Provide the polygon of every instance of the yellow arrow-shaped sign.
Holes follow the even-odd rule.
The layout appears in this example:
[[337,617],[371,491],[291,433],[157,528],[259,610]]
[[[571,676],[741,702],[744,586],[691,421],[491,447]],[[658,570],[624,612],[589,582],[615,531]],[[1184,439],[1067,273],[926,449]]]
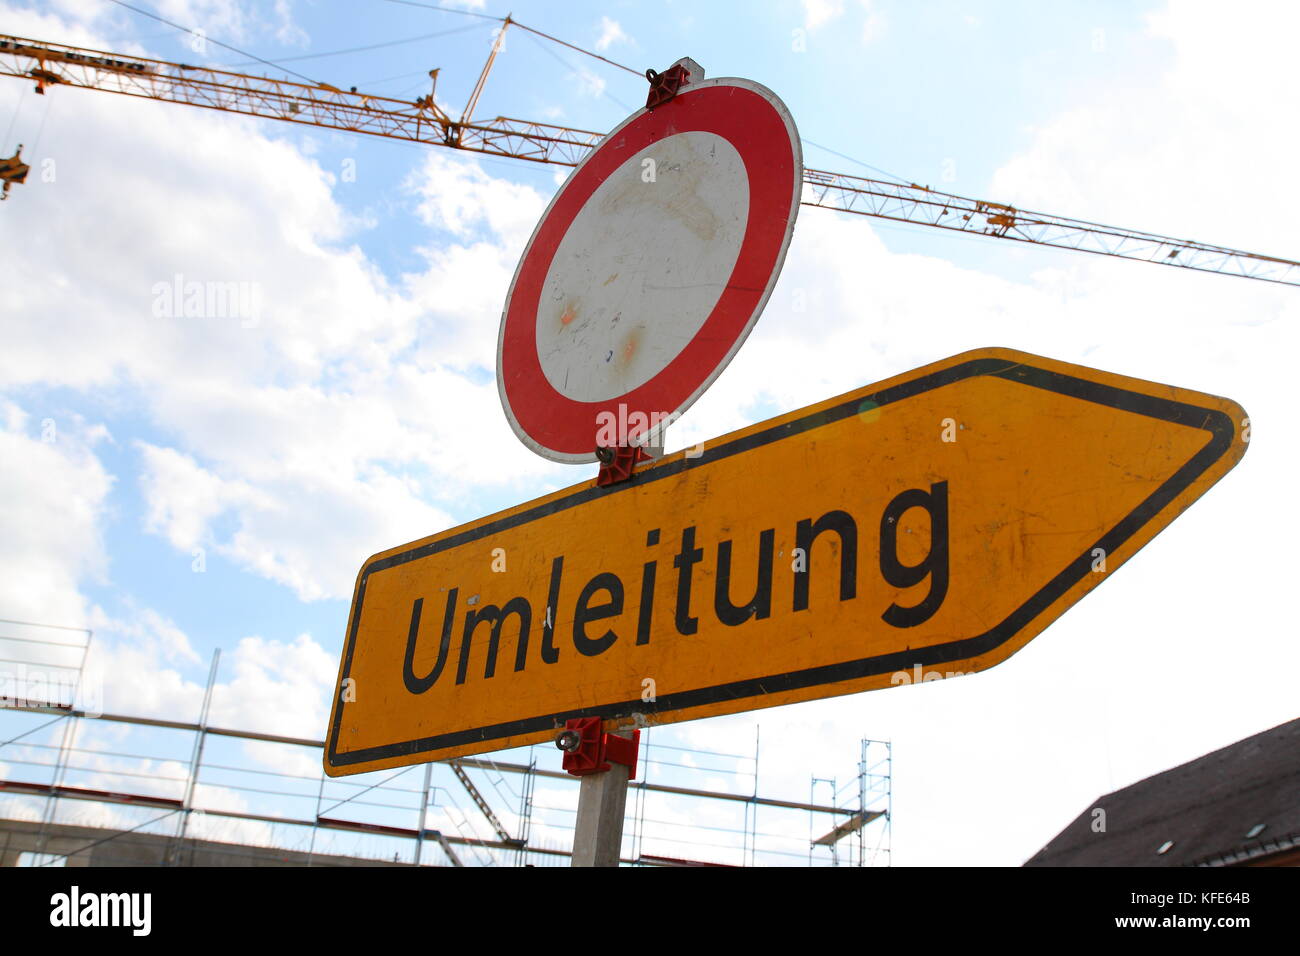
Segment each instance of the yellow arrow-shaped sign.
[[694,719],[968,673],[1001,663],[1113,572],[1232,467],[1244,453],[1250,430],[1242,409],[1229,400],[1088,369],[1005,349],[982,348],[735,432],[648,465],[629,481],[601,488],[591,481],[374,556],[359,572],[328,732],[325,767],[334,776],[519,746],[550,739],[568,717],[601,716],[610,728]]

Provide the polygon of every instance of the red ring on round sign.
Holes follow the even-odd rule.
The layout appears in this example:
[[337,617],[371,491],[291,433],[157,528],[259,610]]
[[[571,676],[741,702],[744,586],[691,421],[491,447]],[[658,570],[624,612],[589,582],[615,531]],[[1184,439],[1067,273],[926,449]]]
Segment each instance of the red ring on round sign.
[[[503,405],[519,438],[548,459],[572,462],[594,461],[598,413],[625,404],[629,412],[670,413],[683,411],[711,384],[746,337],[774,285],[798,209],[802,180],[802,157],[793,121],[772,93],[745,80],[705,80],[652,111],[642,111],[613,132],[578,166],[539,222],[517,268],[504,313],[498,349],[498,385]],[[567,231],[596,189],[627,160],[665,137],[693,131],[710,132],[729,141],[742,158],[749,181],[749,215],[737,259],[725,289],[706,320],[685,348],[651,379],[623,396],[599,402],[577,402],[558,392],[545,377],[537,352],[537,318],[542,289],[556,252]]]

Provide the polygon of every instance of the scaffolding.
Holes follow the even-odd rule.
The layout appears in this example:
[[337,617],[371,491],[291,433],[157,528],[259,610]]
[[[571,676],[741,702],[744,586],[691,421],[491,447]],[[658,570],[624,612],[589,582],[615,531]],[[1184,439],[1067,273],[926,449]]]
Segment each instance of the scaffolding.
[[[53,714],[54,718],[35,729],[53,726],[61,738],[52,772],[52,782],[56,794],[64,779],[68,753],[74,749],[78,722],[68,717],[85,701],[85,667],[93,636],[90,629],[6,619],[0,619],[0,694],[0,707],[27,709],[39,714]],[[43,807],[34,852],[37,859],[42,859],[58,807],[58,798],[54,795]],[[22,738],[24,734],[2,742],[9,745]]]
[[[78,706],[75,692],[34,699],[9,695],[0,718],[0,865],[303,865],[566,866],[576,814],[578,779],[538,765],[545,754],[558,763],[557,751],[544,745],[343,778],[328,778],[321,769],[323,741],[213,726],[209,718],[220,658],[214,653],[197,721],[99,713]],[[883,768],[863,740],[855,802],[833,788],[828,802],[789,800],[759,793],[759,732],[749,755],[687,746],[668,727],[643,731],[639,776],[632,782],[621,862],[636,866],[789,865],[812,859],[798,816],[849,828],[865,809],[885,806],[884,824],[852,829],[857,842],[837,840],[833,855],[853,845],[852,862],[888,859],[888,743]],[[64,641],[58,653],[82,655],[69,686],[80,687],[90,635],[80,643]],[[23,664],[50,651],[49,642],[27,637]]]
[[863,738],[860,743],[860,753],[856,774],[840,786],[835,778],[811,777],[809,803],[815,803],[819,790],[829,791],[831,804],[839,809],[842,818],[828,820],[810,814],[808,865],[886,866],[891,865],[892,811],[892,745],[890,741]]

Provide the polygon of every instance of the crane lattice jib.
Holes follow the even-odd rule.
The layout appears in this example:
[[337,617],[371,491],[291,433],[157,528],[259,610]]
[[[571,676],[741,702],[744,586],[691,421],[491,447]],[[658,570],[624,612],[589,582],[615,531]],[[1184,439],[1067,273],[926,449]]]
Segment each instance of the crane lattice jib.
[[[604,138],[600,133],[504,117],[466,123],[452,120],[431,95],[408,101],[273,78],[253,76],[0,34],[0,73],[35,81],[38,91],[61,85],[91,89],[548,164],[574,166]],[[1010,240],[1291,285],[1300,285],[1300,262],[1213,245],[1014,208],[1008,205],[953,195],[923,187],[806,168],[803,204],[873,217]]]
[[315,85],[237,73],[0,35],[0,74],[34,80],[41,92],[60,85],[115,93],[327,128],[540,162],[575,166],[603,137],[599,134],[541,123],[504,118],[463,124],[452,120],[429,96],[409,101],[341,90],[324,84]]
[[1118,257],[1300,286],[1300,263],[1234,249],[1015,208],[1011,206],[944,193],[924,187],[807,169],[805,173],[805,204],[886,219]]

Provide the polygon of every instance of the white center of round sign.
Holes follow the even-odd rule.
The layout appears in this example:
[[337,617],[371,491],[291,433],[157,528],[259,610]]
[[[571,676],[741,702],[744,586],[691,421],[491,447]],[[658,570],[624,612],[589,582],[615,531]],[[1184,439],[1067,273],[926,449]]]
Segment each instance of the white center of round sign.
[[[737,261],[748,220],[749,182],[742,156],[728,140],[708,131],[692,131],[669,136],[628,159],[591,194],[557,249],[543,286],[536,322],[537,355],[545,377],[560,394],[575,401],[598,402],[620,397],[651,380],[673,360],[699,331],[723,293]],[[654,314],[646,314],[649,301],[654,303]]]

